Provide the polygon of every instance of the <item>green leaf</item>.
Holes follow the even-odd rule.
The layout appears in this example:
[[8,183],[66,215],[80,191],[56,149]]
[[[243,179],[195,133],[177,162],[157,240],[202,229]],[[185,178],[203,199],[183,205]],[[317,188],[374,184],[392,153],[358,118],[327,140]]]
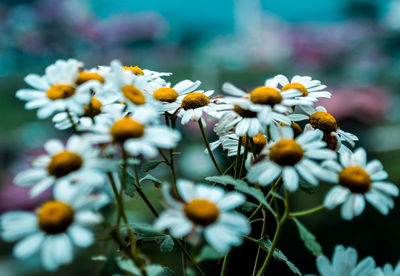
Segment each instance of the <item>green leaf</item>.
[[227,175],[223,175],[225,176],[216,176],[206,177],[205,180],[225,185],[232,185],[234,186],[236,190],[249,195],[255,198],[261,203],[276,217],[276,213],[270,205],[268,204],[262,191],[249,186],[245,181],[233,178],[234,177]]
[[174,242],[170,235],[165,234],[155,229],[151,226],[147,224],[139,223],[131,223],[130,225],[134,232],[138,240],[138,242],[154,242],[160,245],[160,251],[165,254],[166,254],[172,251],[174,246]]
[[247,201],[242,204],[242,205],[238,207],[238,210],[244,213],[248,213],[252,211],[258,207],[258,205]]
[[126,272],[128,272],[133,275],[141,275],[140,269],[131,261],[133,260],[128,259],[124,259],[118,258],[117,261],[118,265],[120,269]]
[[161,186],[162,181],[156,178],[150,174],[147,174],[146,176],[141,179],[140,178],[140,183],[143,183],[141,182],[148,180],[146,181],[151,181],[154,185],[156,188],[160,188]]
[[[302,275],[298,268],[290,261],[287,258],[283,253],[282,251],[277,248],[275,248],[273,255],[274,258],[279,261],[284,262],[293,273],[297,275]],[[270,250],[272,243],[268,236],[265,236],[261,239],[255,239],[248,237],[245,238],[249,240],[250,240],[258,244],[263,250],[267,252]]]
[[203,247],[197,259],[198,262],[210,260],[216,260],[222,258],[224,255],[218,252],[209,246],[207,246],[207,245]]
[[164,239],[160,245],[160,251],[165,254],[172,252],[172,251],[174,247],[174,242],[170,235],[166,235]]
[[159,265],[150,265],[146,267],[146,271],[148,275],[149,276],[173,276],[175,275],[173,271],[167,267],[166,267]]
[[315,236],[298,220],[294,218],[293,220],[295,223],[298,229],[300,237],[303,240],[304,244],[309,251],[316,257],[318,257],[322,255],[322,250],[321,246],[316,240]]
[[154,169],[159,165],[164,162],[166,162],[163,160],[152,160],[148,161],[142,164],[141,168],[143,172],[149,172],[149,171]]

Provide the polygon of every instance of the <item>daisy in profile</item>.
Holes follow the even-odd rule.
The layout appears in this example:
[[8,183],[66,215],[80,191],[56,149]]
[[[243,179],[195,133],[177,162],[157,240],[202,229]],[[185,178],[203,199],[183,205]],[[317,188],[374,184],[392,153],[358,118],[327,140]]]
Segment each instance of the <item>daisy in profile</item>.
[[108,143],[121,146],[129,153],[134,156],[142,155],[146,158],[152,158],[158,155],[158,148],[170,149],[176,147],[181,137],[180,133],[176,130],[171,129],[165,126],[151,124],[158,119],[159,115],[154,109],[147,107],[139,107],[133,115],[128,114],[126,115],[123,114],[113,121],[103,125],[97,125],[89,139],[94,143]]
[[149,86],[152,90],[156,90],[157,89],[166,86],[166,81],[161,77],[171,76],[172,74],[173,73],[166,72],[162,72],[152,71],[147,69],[143,69],[138,66],[123,66],[123,70],[129,71],[133,74],[140,77],[144,77],[146,79]]
[[[219,137],[217,141],[210,143],[211,150],[215,150],[219,146],[221,146],[223,150],[227,150],[229,156],[236,156],[238,151],[239,136],[233,133]],[[251,138],[249,135],[249,140],[248,151],[253,154],[253,149],[250,144],[250,139],[254,140],[253,141],[255,153],[257,156],[263,149],[267,143],[267,137],[263,134],[259,133]],[[245,150],[245,146],[247,137],[247,135],[242,137],[241,142],[240,153],[243,154]]]
[[163,185],[163,194],[170,208],[163,212],[154,224],[155,228],[162,230],[168,229],[173,237],[180,238],[188,236],[189,240],[198,240],[204,233],[205,240],[216,250],[221,253],[227,252],[231,246],[238,246],[242,244],[242,240],[241,236],[249,234],[250,228],[247,218],[243,215],[232,210],[245,202],[245,197],[241,194],[237,192],[230,192],[226,193],[222,187],[210,186],[203,184],[195,184],[191,182],[179,179],[177,185],[182,201],[177,200],[171,196],[168,185]]
[[184,80],[171,87],[171,83],[168,83],[164,86],[154,90],[152,93],[152,97],[156,100],[162,103],[162,110],[167,112],[171,114],[175,113],[180,107],[180,103],[178,101],[179,96],[182,96],[194,91],[201,85],[200,81],[193,82],[189,80]]
[[16,92],[16,97],[27,102],[25,105],[25,109],[38,109],[37,116],[41,119],[47,118],[54,113],[67,110],[74,113],[80,114],[83,110],[82,107],[90,101],[90,91],[102,83],[97,79],[93,79],[81,83],[79,80],[79,70],[84,64],[73,59],[66,60],[59,60],[46,68],[44,77],[34,74],[30,74],[25,77],[25,82],[32,86],[34,89],[21,89]]
[[388,177],[380,161],[374,160],[367,162],[366,152],[363,148],[359,148],[353,154],[345,152],[340,154],[340,164],[332,160],[325,162],[321,165],[328,170],[324,175],[324,180],[337,184],[329,191],[324,200],[324,204],[328,209],[332,209],[341,204],[341,214],[344,220],[350,220],[359,215],[365,210],[365,199],[376,208],[384,215],[387,215],[390,209],[394,207],[394,200],[390,197],[395,197],[399,195],[399,190],[397,186],[384,180]]
[[177,102],[179,105],[178,117],[181,117],[181,124],[184,125],[191,121],[197,121],[201,119],[204,112],[213,118],[219,118],[222,114],[218,111],[226,108],[230,105],[225,104],[224,100],[210,97],[214,94],[214,90],[205,91],[199,90],[178,97]]
[[[338,150],[343,151],[351,152],[351,150],[346,147],[342,142],[348,142],[353,148],[355,145],[355,141],[358,141],[358,137],[353,134],[344,131],[339,128],[337,121],[333,115],[327,112],[325,108],[321,106],[315,108],[308,106],[306,107],[302,106],[301,108],[308,114],[309,124],[305,125],[305,129],[313,128],[321,130],[324,134],[324,140],[327,144],[329,148]],[[297,118],[301,120],[304,119],[308,118],[298,113]]]
[[94,233],[87,227],[97,224],[101,222],[101,216],[94,211],[99,201],[103,201],[102,195],[89,195],[90,190],[85,185],[70,185],[70,183],[64,182],[54,188],[54,199],[43,203],[35,212],[17,211],[6,212],[0,216],[0,235],[3,240],[11,242],[21,240],[15,245],[13,252],[14,256],[20,259],[26,259],[40,252],[41,262],[45,269],[51,271],[55,270],[62,265],[72,263],[74,252],[73,246],[84,248],[89,247],[94,241]]
[[367,257],[357,263],[358,255],[356,250],[351,247],[345,248],[341,245],[336,246],[334,254],[332,258],[332,262],[325,256],[321,256],[317,258],[316,263],[318,271],[321,276],[379,276],[374,259],[371,257]]
[[320,98],[331,98],[331,93],[325,90],[327,86],[321,84],[320,80],[314,80],[309,76],[301,76],[297,75],[293,77],[290,81],[285,75],[280,74],[269,80],[274,80],[274,82],[267,80],[267,82],[276,84],[272,86],[281,90],[279,91],[297,90],[301,92],[301,95],[297,97],[297,98],[315,102]]
[[253,183],[257,183],[263,186],[270,184],[282,174],[283,184],[288,190],[293,192],[298,188],[299,182],[300,176],[311,185],[318,185],[318,178],[320,178],[323,171],[317,163],[311,159],[322,160],[332,159],[336,158],[336,152],[324,148],[326,143],[322,141],[322,133],[318,131],[307,131],[295,138],[292,128],[288,127],[282,127],[275,131],[271,131],[271,136],[272,140],[264,149],[261,153],[262,160],[256,163],[250,170],[248,174],[248,180]]
[[106,176],[104,172],[115,168],[115,164],[112,160],[99,158],[99,150],[90,145],[86,139],[80,136],[73,135],[69,138],[65,146],[61,141],[54,139],[45,143],[44,147],[47,153],[46,155],[39,156],[32,164],[33,167],[16,175],[14,182],[18,185],[28,187],[32,186],[30,192],[31,196],[36,196],[56,183],[63,182],[71,182],[80,181],[87,185],[102,186],[106,181]]
[[251,136],[253,136],[260,132],[260,125],[264,128],[267,126],[276,126],[281,122],[290,126],[291,121],[286,115],[292,112],[292,107],[296,105],[312,105],[312,102],[294,98],[301,95],[301,92],[297,90],[290,90],[282,92],[273,87],[267,86],[261,86],[256,88],[249,93],[242,90],[229,83],[225,83],[222,88],[224,92],[235,97],[227,97],[226,100],[233,105],[232,112],[236,112],[237,116],[235,120],[235,133],[240,136],[243,136],[246,132]]

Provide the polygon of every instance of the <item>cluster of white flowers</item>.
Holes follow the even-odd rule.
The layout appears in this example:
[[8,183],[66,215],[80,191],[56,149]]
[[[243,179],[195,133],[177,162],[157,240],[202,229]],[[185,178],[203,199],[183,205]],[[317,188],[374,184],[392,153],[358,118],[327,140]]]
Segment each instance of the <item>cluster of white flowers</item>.
[[[32,163],[32,168],[15,176],[16,185],[32,187],[30,194],[35,197],[53,185],[54,199],[45,203],[33,213],[19,211],[7,212],[0,217],[1,235],[7,242],[22,239],[14,248],[14,256],[25,259],[40,250],[44,267],[51,271],[71,261],[73,256],[72,243],[84,248],[93,243],[94,235],[86,226],[107,221],[101,214],[101,208],[116,198],[119,227],[121,217],[125,219],[122,190],[127,189],[127,171],[134,167],[136,181],[134,185],[156,217],[153,226],[157,231],[168,231],[201,274],[201,269],[185,248],[184,239],[194,246],[202,244],[203,238],[218,254],[224,254],[227,261],[231,246],[241,246],[244,237],[249,235],[251,221],[244,213],[234,209],[255,198],[260,204],[250,217],[255,216],[260,209],[272,212],[277,221],[277,233],[286,220],[296,217],[296,213],[290,213],[287,194],[296,191],[302,185],[317,186],[321,180],[334,184],[326,196],[323,208],[332,209],[341,204],[342,219],[349,220],[361,214],[365,207],[365,199],[385,215],[394,207],[393,198],[399,195],[397,186],[384,180],[389,177],[378,160],[367,162],[366,152],[362,148],[352,151],[358,137],[339,128],[336,118],[323,107],[315,105],[320,97],[330,98],[331,94],[321,82],[308,76],[295,76],[290,80],[281,74],[267,80],[249,93],[226,82],[221,88],[228,96],[213,96],[214,91],[199,90],[201,81],[184,80],[174,85],[163,79],[171,74],[145,70],[135,66],[123,66],[117,59],[108,66],[85,69],[82,62],[71,59],[58,61],[47,67],[43,76],[31,74],[24,79],[33,88],[18,90],[16,96],[26,102],[25,109],[37,109],[38,119],[51,117],[55,127],[62,130],[71,129],[75,132],[64,145],[61,141],[51,140],[43,144],[47,154],[39,157]],[[182,137],[175,124],[179,117],[182,126],[191,121],[198,123],[211,159],[220,175],[209,179],[214,185],[177,179],[173,163],[174,151]],[[162,189],[167,209],[159,215],[141,189],[137,165],[159,156],[170,167],[173,178],[173,184],[162,183]],[[376,269],[375,264],[357,265],[354,250],[337,247],[335,255],[340,255],[331,266],[324,256],[316,261],[321,275],[369,275],[370,268],[386,275],[399,275],[390,268]],[[220,145],[232,164],[223,172],[213,153]],[[218,140],[209,144],[204,130],[205,120],[217,120],[214,127]],[[126,256],[145,274],[145,270],[141,269],[140,255],[136,249]],[[258,274],[263,275],[276,245],[278,232],[265,262]],[[272,209],[271,200],[283,200],[285,204],[284,216],[278,215],[279,203]],[[135,228],[129,231],[131,247],[135,248]],[[214,184],[234,185],[223,188]]]

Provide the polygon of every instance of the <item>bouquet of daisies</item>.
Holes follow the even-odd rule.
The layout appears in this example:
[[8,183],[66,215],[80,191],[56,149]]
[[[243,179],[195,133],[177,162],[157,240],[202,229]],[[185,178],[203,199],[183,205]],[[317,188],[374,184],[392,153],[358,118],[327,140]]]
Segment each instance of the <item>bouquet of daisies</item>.
[[[357,262],[357,250],[337,245],[331,262],[323,255],[321,245],[300,221],[302,217],[340,206],[342,219],[349,220],[362,214],[367,201],[385,216],[394,206],[393,198],[399,195],[398,186],[386,181],[388,175],[378,160],[368,161],[364,148],[354,149],[358,137],[341,129],[336,120],[324,107],[316,105],[319,98],[330,98],[331,94],[321,82],[308,76],[295,76],[289,79],[281,74],[267,79],[257,87],[245,90],[226,82],[222,87],[223,95],[215,95],[213,90],[205,91],[200,89],[201,81],[186,80],[173,84],[164,80],[172,74],[141,69],[137,66],[124,66],[115,59],[110,65],[87,69],[81,61],[59,60],[46,68],[44,75],[29,74],[24,80],[32,88],[20,89],[16,94],[17,98],[26,102],[25,109],[37,109],[38,119],[52,118],[55,128],[62,130],[69,129],[75,133],[64,142],[53,138],[44,144],[45,154],[34,160],[31,168],[16,175],[14,181],[16,185],[30,187],[30,196],[36,197],[51,187],[54,197],[40,206],[33,212],[13,211],[0,215],[0,237],[6,241],[17,242],[13,250],[14,256],[23,260],[39,253],[44,268],[51,271],[72,262],[76,248],[90,247],[99,235],[106,236],[114,253],[106,257],[100,252],[95,261],[111,261],[119,267],[115,274],[132,275],[175,275],[171,269],[154,262],[142,252],[143,241],[156,243],[164,254],[178,249],[183,257],[174,261],[182,264],[183,271],[174,272],[192,275],[205,275],[202,260],[213,260],[220,264],[220,270],[212,274],[228,275],[230,254],[245,241],[257,245],[253,269],[245,275],[266,275],[271,262],[278,261],[285,263],[294,275],[302,275],[301,268],[296,267],[277,246],[283,229],[290,221],[294,222],[305,245],[316,258],[317,269],[321,275],[400,275],[400,265],[377,267],[372,256]],[[202,184],[180,178],[175,169],[176,149],[180,141],[186,139],[179,130],[190,122],[196,123],[204,141],[204,151],[215,168],[215,175],[206,176]],[[316,187],[321,182],[329,182],[332,186],[321,205],[300,211],[291,209],[290,200],[293,192],[301,188]],[[132,197],[144,202],[153,217],[150,225],[131,219],[126,209],[126,201]],[[161,189],[164,211],[153,203],[161,199],[147,196],[141,185],[146,180],[156,183],[153,189]],[[158,179],[149,173],[160,164],[168,165],[170,173],[167,179]],[[218,137],[217,141],[208,141],[205,125],[212,120],[216,121],[213,129]],[[218,148],[225,153],[227,162],[220,163],[214,154]],[[266,233],[274,233],[270,238]]]

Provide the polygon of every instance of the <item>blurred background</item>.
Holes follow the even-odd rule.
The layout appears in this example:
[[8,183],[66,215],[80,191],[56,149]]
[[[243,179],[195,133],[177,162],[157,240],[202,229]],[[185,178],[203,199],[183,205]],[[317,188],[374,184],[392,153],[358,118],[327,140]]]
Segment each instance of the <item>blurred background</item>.
[[[26,86],[22,78],[29,73],[42,74],[46,66],[58,59],[74,58],[84,61],[87,67],[106,64],[116,58],[126,64],[175,74],[168,80],[174,83],[183,79],[202,80],[204,89],[215,89],[219,94],[222,83],[226,81],[251,89],[261,84],[267,78],[281,73],[290,77],[295,74],[308,75],[323,82],[334,95],[330,101],[319,101],[337,118],[342,129],[356,134],[360,139],[359,145],[367,148],[370,158],[380,158],[389,174],[391,182],[400,183],[400,0],[338,0],[334,1],[298,0],[275,1],[259,0],[182,1],[176,0],[131,1],[87,0],[1,0],[0,7],[0,212],[15,209],[33,210],[39,203],[52,195],[50,191],[33,200],[28,197],[27,190],[13,185],[12,180],[16,173],[28,167],[31,160],[42,152],[43,143],[54,136],[64,139],[71,134],[67,131],[56,131],[50,121],[38,121],[34,111],[24,111],[22,103],[15,98],[15,91]],[[394,264],[399,260],[400,244],[399,200],[395,208],[386,218],[368,204],[364,215],[349,222],[342,221],[338,211],[320,213],[301,220],[316,236],[326,255],[331,256],[335,245],[339,243],[357,248],[360,259],[372,254],[379,266],[387,262]],[[183,130],[186,140],[180,147],[182,154],[178,161],[180,177],[200,178],[216,174],[208,157],[204,155],[198,129],[190,125]],[[289,222],[278,246],[303,273],[316,273],[315,260],[300,241],[294,224]],[[11,256],[12,244],[0,243],[0,270],[2,276],[17,275],[51,275],[40,268],[39,257],[21,262]],[[73,264],[58,270],[57,275],[107,274],[102,263],[92,261],[90,257],[99,253],[98,249],[105,246],[100,240],[92,249],[80,251]],[[233,251],[232,272],[250,271],[253,265],[256,248],[246,243],[244,248]],[[313,195],[300,191],[293,197],[293,209],[302,210],[320,204],[330,185],[321,185]],[[145,250],[155,261],[179,270],[179,255],[174,251],[170,257],[160,254],[155,245],[145,245]],[[134,198],[129,204],[131,220],[151,222],[151,216],[143,210],[141,200]],[[280,271],[279,275],[291,275],[284,265],[274,263],[271,271]],[[211,275],[220,273],[216,264],[204,262],[205,269]],[[154,172],[161,178],[168,177],[166,168],[161,166]],[[159,194],[155,192],[151,197],[158,202]],[[210,139],[215,140],[209,124]],[[197,166],[184,167],[188,162]]]

